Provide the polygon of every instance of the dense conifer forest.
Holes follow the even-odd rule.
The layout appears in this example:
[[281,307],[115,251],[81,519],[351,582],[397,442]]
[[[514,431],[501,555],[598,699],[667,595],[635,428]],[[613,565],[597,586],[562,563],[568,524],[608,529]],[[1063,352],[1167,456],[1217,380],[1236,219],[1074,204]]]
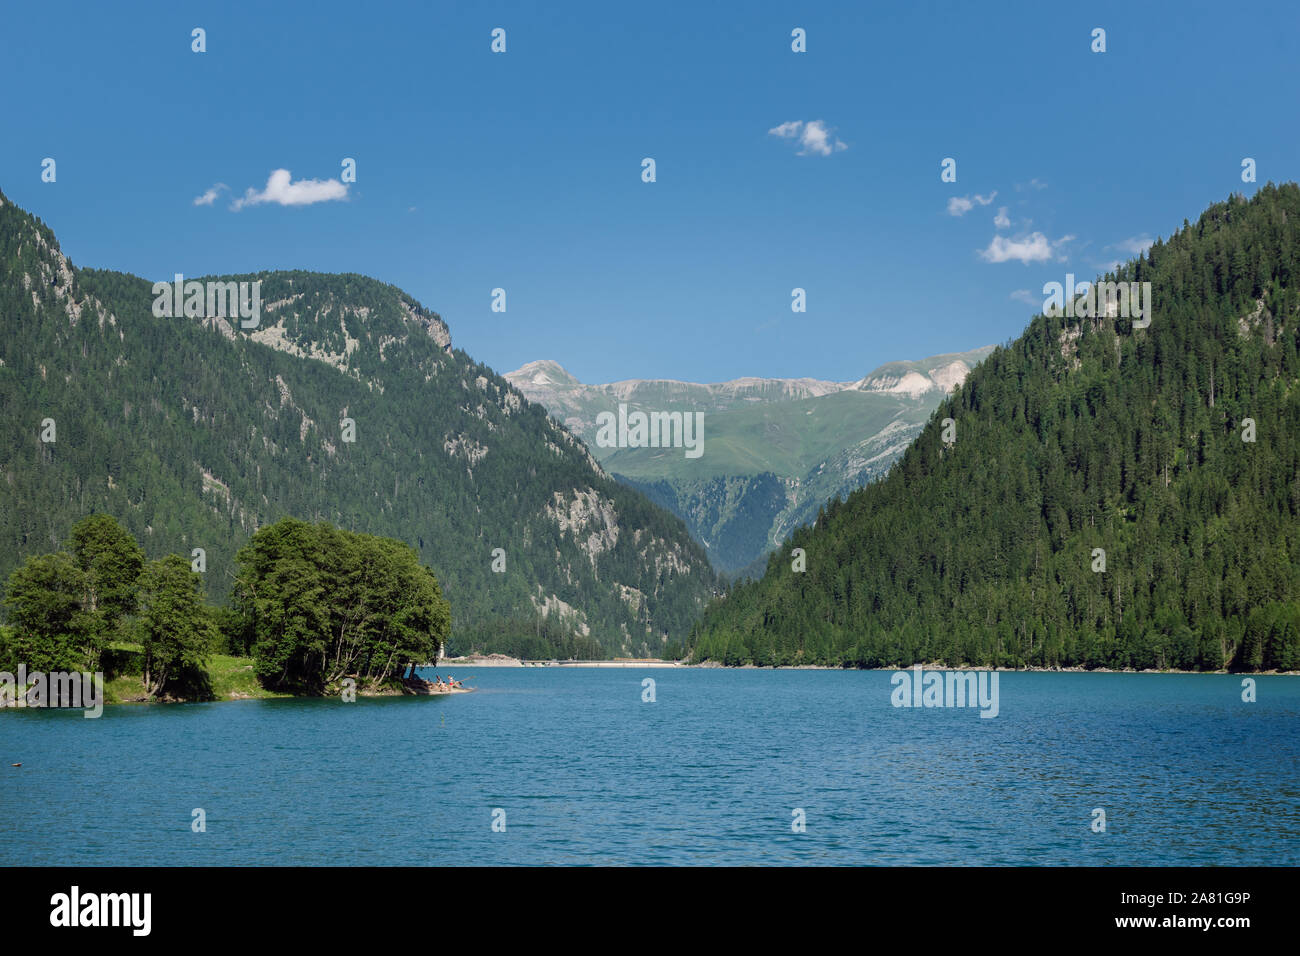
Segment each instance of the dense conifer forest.
[[916,662],[1009,666],[1295,670],[1300,663],[1300,187],[1290,183],[1216,204],[1109,278],[1150,283],[1155,307],[1149,328],[1135,328],[1129,318],[1034,317],[1023,336],[994,352],[934,414],[930,423],[886,479],[829,505],[770,559],[762,580],[742,585],[711,606],[692,636],[695,657],[733,664],[814,663],[888,667]]
[[602,472],[583,445],[490,369],[453,347],[443,320],[394,287],[364,276],[282,271],[218,279],[261,282],[261,324],[154,316],[152,283],[134,275],[73,267],[46,226],[0,195],[0,581],[30,556],[61,550],[76,522],[95,512],[113,516],[135,537],[147,558],[204,552],[206,592],[221,605],[229,601],[238,571],[236,555],[257,529],[287,516],[402,540],[435,574],[451,607],[450,649],[455,652],[531,649],[549,654],[659,654],[671,641],[682,642],[716,584],[706,557],[678,519]]

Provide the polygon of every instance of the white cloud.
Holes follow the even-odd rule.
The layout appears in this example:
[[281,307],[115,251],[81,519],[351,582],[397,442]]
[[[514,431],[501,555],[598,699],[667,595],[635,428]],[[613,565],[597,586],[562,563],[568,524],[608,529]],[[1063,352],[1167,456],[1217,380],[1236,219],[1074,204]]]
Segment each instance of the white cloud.
[[1032,178],[1028,183],[1016,184],[1016,191],[1022,191],[1027,189],[1040,190],[1047,188],[1047,184],[1036,178]]
[[993,221],[996,228],[1008,228],[1011,224],[1010,220],[1007,214],[1007,206],[1000,207]]
[[959,217],[970,211],[975,205],[986,206],[992,203],[998,193],[995,191],[986,197],[975,194],[969,197],[951,197],[948,202],[947,211],[951,216]]
[[1020,301],[1030,305],[1038,305],[1042,300],[1042,296],[1036,297],[1030,290],[1024,289],[1013,290],[1009,297],[1013,300]]
[[216,183],[201,195],[193,200],[194,206],[209,206],[213,204],[215,200],[221,192],[229,188],[223,183]]
[[799,155],[815,154],[829,157],[833,152],[847,149],[846,145],[831,133],[822,121],[812,121],[805,126],[801,140],[803,148]]
[[342,199],[347,195],[348,187],[336,179],[292,181],[290,171],[286,169],[276,169],[271,173],[264,190],[260,192],[250,188],[246,191],[245,196],[235,201],[231,208],[236,211],[246,206],[272,202],[284,206],[297,206]]
[[833,129],[827,127],[822,120],[807,121],[790,121],[768,130],[769,134],[785,139],[797,139],[801,147],[797,155],[812,155],[829,156],[833,153],[847,149],[847,145],[833,135]]
[[1001,236],[994,236],[986,249],[979,252],[980,256],[988,262],[999,263],[1010,261],[1017,261],[1027,264],[1034,262],[1046,262],[1056,258],[1063,261],[1064,256],[1058,254],[1061,246],[1073,240],[1074,236],[1068,235],[1056,240],[1049,240],[1042,232],[1034,232],[1021,238],[1011,239]]

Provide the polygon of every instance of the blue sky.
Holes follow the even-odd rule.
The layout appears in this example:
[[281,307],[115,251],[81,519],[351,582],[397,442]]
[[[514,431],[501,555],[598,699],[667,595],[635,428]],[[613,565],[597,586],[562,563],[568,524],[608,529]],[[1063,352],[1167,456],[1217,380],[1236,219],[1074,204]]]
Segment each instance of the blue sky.
[[[658,377],[711,382],[746,375],[855,379],[883,362],[1007,341],[1041,308],[1043,283],[1092,275],[1234,191],[1300,178],[1300,124],[1296,124],[1299,7],[1293,2],[1227,3],[517,3],[317,3],[12,4],[5,10],[0,190],[49,223],[76,264],[125,270],[151,278],[283,268],[364,273],[400,286],[448,320],[455,344],[503,373],[535,358],[554,358],[586,382]],[[356,183],[267,190],[273,170],[290,170],[292,182],[339,179],[344,156],[357,160]],[[1242,158],[1256,159],[1258,185],[1241,182]],[[943,158],[957,159],[957,183],[940,182]],[[792,288],[806,289],[807,313],[790,311]],[[207,53],[191,52],[192,28],[206,29]],[[275,201],[333,193],[345,196],[294,206]],[[491,312],[491,289],[506,289],[507,312]],[[807,30],[807,53],[791,52],[793,28]],[[657,182],[641,182],[642,158],[655,158]],[[57,160],[57,182],[41,182],[43,158]],[[506,29],[506,53],[491,53],[491,32]],[[1106,53],[1091,52],[1093,28],[1106,29]],[[194,201],[219,182],[228,186],[207,206]],[[266,200],[230,208],[250,191]]]

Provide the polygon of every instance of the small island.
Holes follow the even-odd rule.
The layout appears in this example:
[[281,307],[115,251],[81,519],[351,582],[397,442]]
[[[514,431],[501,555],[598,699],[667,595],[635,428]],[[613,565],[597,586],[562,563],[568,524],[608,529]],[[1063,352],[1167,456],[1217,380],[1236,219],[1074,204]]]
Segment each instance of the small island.
[[72,530],[67,549],[31,557],[11,574],[4,596],[10,624],[0,627],[0,671],[103,673],[107,703],[204,701],[298,696],[431,694],[461,692],[467,688],[440,689],[415,675],[418,662],[437,659],[450,630],[450,608],[432,571],[420,564],[415,550],[399,541],[286,518],[258,530],[237,556],[229,607],[208,604],[201,552],[189,560],[174,553],[148,563],[135,538],[111,516],[98,514],[82,519]]

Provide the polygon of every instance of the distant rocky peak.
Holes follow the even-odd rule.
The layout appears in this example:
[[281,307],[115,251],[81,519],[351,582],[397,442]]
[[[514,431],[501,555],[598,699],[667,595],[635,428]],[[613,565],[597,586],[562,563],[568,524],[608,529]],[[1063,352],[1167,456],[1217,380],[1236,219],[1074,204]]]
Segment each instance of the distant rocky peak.
[[508,373],[505,377],[518,387],[525,384],[535,387],[577,385],[582,383],[558,363],[552,360],[538,360],[526,364],[513,372]]
[[914,400],[935,389],[949,394],[965,380],[971,369],[992,351],[992,346],[986,346],[968,352],[935,356],[916,362],[905,361],[888,363],[879,367],[851,387],[860,391],[906,394]]

